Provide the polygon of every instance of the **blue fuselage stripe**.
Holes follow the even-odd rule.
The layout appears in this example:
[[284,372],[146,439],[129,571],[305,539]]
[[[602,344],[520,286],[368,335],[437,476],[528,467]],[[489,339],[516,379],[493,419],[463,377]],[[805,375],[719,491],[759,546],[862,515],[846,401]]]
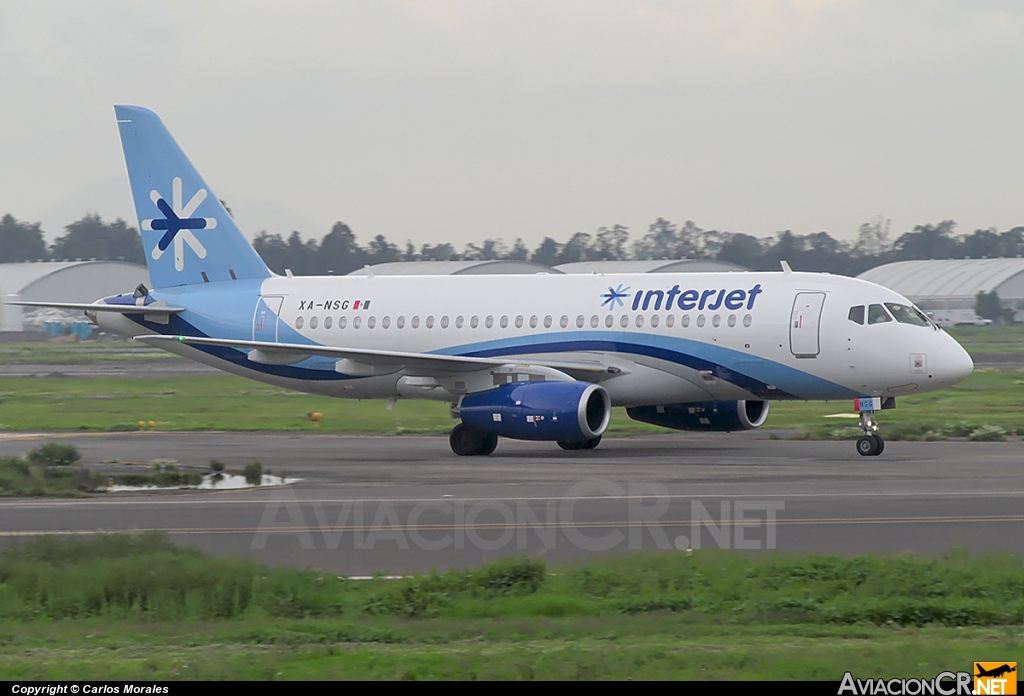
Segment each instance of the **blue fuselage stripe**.
[[[575,332],[569,336],[552,334],[461,345],[431,352],[436,354],[469,357],[499,357],[531,354],[597,352],[650,357],[699,371],[705,371],[722,381],[736,386],[758,397],[774,399],[837,399],[857,396],[849,388],[767,359],[696,341],[630,333],[629,332]],[[355,378],[334,371],[335,358],[312,357],[296,365],[267,365],[249,361],[246,351],[219,346],[191,346],[214,357],[252,371],[281,378],[314,381],[339,381]],[[142,326],[162,333],[206,337],[210,336],[176,314],[167,325],[155,324],[133,314],[132,319]]]

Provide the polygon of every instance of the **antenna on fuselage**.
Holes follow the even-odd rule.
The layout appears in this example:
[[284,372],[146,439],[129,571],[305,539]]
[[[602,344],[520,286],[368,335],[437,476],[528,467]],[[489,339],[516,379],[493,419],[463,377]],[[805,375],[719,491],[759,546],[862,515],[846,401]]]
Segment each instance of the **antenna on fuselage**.
[[792,273],[792,269],[788,263],[788,262],[784,260],[780,260],[781,267],[784,274],[788,274]]

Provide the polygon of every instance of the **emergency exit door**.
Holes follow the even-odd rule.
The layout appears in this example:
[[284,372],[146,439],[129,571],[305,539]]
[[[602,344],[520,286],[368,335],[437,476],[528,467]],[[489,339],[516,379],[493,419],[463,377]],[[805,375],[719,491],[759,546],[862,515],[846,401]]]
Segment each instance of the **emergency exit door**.
[[816,358],[820,351],[820,320],[825,299],[825,293],[819,292],[801,292],[796,295],[792,310],[790,324],[790,337],[791,351],[796,358]]

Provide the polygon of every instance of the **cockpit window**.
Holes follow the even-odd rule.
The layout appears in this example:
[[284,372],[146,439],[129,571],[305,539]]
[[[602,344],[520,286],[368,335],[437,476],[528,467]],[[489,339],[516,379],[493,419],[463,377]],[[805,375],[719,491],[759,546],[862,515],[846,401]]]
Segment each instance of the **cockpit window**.
[[870,304],[868,311],[868,324],[870,325],[883,323],[893,321],[881,304]]
[[859,305],[850,308],[848,318],[849,320],[863,326],[865,317],[865,306]]
[[885,305],[897,322],[907,324],[926,327],[931,326],[931,324],[926,317],[916,308],[900,304],[887,302]]

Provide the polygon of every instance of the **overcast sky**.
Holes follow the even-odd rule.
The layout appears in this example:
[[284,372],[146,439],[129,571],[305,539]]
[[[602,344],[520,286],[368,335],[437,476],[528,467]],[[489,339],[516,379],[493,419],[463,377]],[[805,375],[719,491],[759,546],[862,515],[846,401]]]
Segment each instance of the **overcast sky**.
[[880,215],[892,220],[893,237],[921,223],[955,219],[961,230],[1024,225],[1024,3],[1017,0],[660,0],[340,2],[0,0],[0,212],[41,223],[50,238],[88,211],[135,222],[112,106],[125,102],[155,109],[218,196],[228,201],[245,233],[298,231],[319,239],[337,219],[350,224],[362,243],[377,234],[417,244],[523,238],[529,245],[616,223],[628,225],[635,240],[656,217],[765,237],[785,228],[801,234],[822,231],[853,239],[860,224]]

